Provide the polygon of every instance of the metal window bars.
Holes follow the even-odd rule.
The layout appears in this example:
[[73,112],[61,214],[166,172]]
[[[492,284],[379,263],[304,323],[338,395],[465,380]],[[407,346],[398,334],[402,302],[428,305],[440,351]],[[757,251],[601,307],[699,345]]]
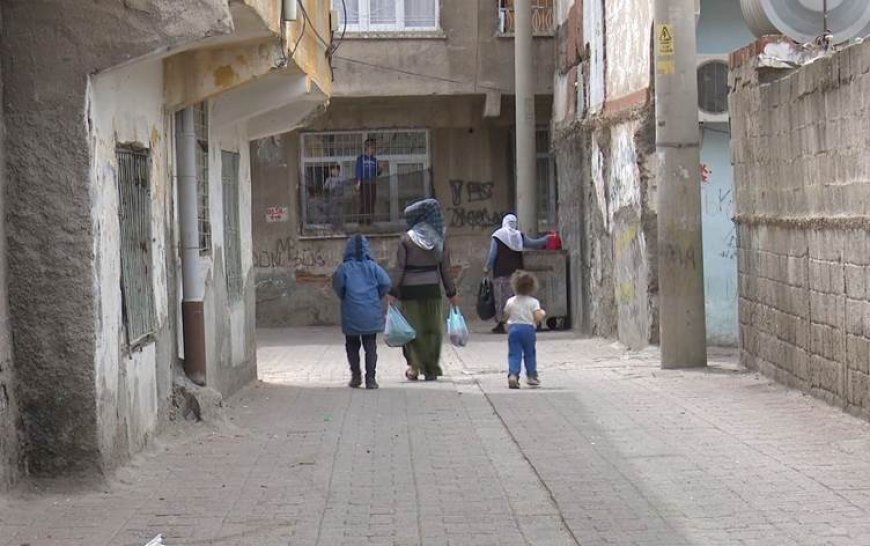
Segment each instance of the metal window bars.
[[[307,234],[328,235],[359,231],[381,233],[395,232],[404,229],[402,213],[406,205],[432,194],[428,152],[428,132],[424,130],[380,130],[366,132],[312,133],[302,135],[302,157],[301,180],[303,225]],[[378,161],[378,177],[356,183],[356,160],[364,151],[364,142],[373,138],[376,146],[375,155]]]
[[222,151],[221,154],[224,231],[225,266],[226,272],[227,292],[230,301],[234,302],[241,299],[243,290],[243,282],[241,258],[241,249],[239,167],[240,155],[234,152]]
[[128,345],[132,347],[140,344],[153,334],[156,326],[156,319],[154,305],[151,209],[150,168],[149,151],[130,147],[118,147],[115,152],[118,164],[117,179],[119,198],[120,254],[121,264],[121,284],[123,304],[123,315]]
[[351,178],[337,177],[330,174],[335,172],[335,164],[310,164],[306,165],[303,207],[305,231],[321,234],[337,234],[358,232],[391,233],[404,229],[403,212],[407,205],[431,195],[431,171],[420,164],[399,164],[394,172],[358,184]]
[[[531,0],[532,32],[535,34],[551,34],[555,29],[554,0]],[[513,34],[515,30],[514,0],[499,0],[498,23],[498,31],[502,34]]]
[[194,106],[194,123],[197,143],[196,152],[197,182],[197,196],[198,204],[197,211],[199,230],[199,246],[200,254],[207,254],[211,251],[212,241],[209,200],[209,124],[207,103],[203,102]]

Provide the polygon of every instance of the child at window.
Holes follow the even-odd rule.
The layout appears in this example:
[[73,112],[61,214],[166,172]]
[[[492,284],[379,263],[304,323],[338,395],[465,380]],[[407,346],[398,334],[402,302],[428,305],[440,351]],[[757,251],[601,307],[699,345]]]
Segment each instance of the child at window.
[[333,228],[338,231],[343,230],[344,224],[344,199],[346,182],[341,176],[341,168],[339,164],[333,164],[330,168],[329,178],[328,176],[323,185],[325,196],[327,200],[327,212],[329,220]]
[[346,351],[351,373],[350,388],[357,388],[361,386],[362,380],[360,365],[360,347],[365,349],[365,385],[367,389],[377,389],[378,385],[375,378],[377,361],[376,342],[377,333],[385,331],[385,316],[382,300],[391,288],[391,280],[386,271],[373,260],[368,241],[363,235],[357,234],[350,238],[347,244],[343,262],[333,274],[333,287],[341,302],[341,316],[342,330],[346,338]]
[[531,387],[537,387],[541,384],[538,376],[536,364],[536,333],[537,325],[543,321],[546,315],[539,302],[533,295],[537,291],[538,281],[532,273],[520,270],[514,273],[512,277],[512,287],[516,295],[508,299],[503,312],[508,325],[509,364],[508,385],[511,390],[520,388],[519,377],[523,360],[525,364],[527,385]]

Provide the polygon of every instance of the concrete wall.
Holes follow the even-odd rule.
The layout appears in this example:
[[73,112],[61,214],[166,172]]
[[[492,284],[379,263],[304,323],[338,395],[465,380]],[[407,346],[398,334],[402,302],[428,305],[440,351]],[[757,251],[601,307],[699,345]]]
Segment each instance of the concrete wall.
[[[19,462],[20,452],[19,445],[18,410],[15,394],[14,374],[12,355],[12,340],[10,334],[7,281],[6,232],[5,214],[0,220],[0,492],[12,485],[19,475]],[[3,113],[0,111],[0,197],[0,201],[5,207],[6,199],[5,194],[7,185],[6,156],[5,147],[6,133]],[[0,104],[3,99],[3,89],[2,78],[0,78]],[[0,13],[0,27],[2,27],[2,13]]]
[[[334,97],[363,96],[463,95],[490,92],[514,94],[513,38],[498,35],[498,2],[494,0],[441,1],[440,21],[441,31],[427,34],[424,39],[413,33],[402,35],[391,33],[360,35],[348,34],[335,58],[335,72]],[[535,76],[535,94],[552,95],[552,78],[554,67],[554,40],[547,35],[534,38]]]
[[[174,333],[169,318],[168,288],[173,285],[173,271],[167,267],[172,254],[171,229],[172,178],[168,171],[166,115],[163,110],[163,68],[160,59],[109,71],[93,78],[89,95],[90,138],[92,142],[92,170],[94,178],[92,220],[95,239],[95,277],[92,284],[98,289],[98,315],[96,323],[96,361],[97,427],[100,452],[107,463],[139,450],[157,428],[159,402],[167,403],[171,392],[171,366],[174,361]],[[135,144],[149,149],[151,158],[150,182],[152,190],[151,218],[152,244],[151,264],[156,320],[155,340],[132,350],[125,339],[121,290],[120,239],[116,148],[117,144]]]
[[[274,91],[265,102],[245,105],[225,99],[232,116],[225,116],[210,136],[210,211],[213,236],[211,252],[201,258],[204,283],[209,385],[227,395],[255,377],[253,282],[250,215],[241,213],[244,295],[239,302],[227,298],[221,150],[236,151],[240,154],[240,212],[250,210],[249,120],[276,112],[292,126],[324,100],[332,84],[323,46],[312,34],[328,35],[329,9],[325,2],[305,0],[310,19],[305,25],[311,32],[300,41],[294,58],[276,64],[290,38],[300,34],[303,22],[281,25],[279,0],[228,1],[226,0],[83,3],[72,10],[56,0],[11,1],[3,3],[4,118],[15,137],[8,143],[8,229],[11,314],[17,362],[13,394],[0,396],[0,483],[7,481],[6,461],[22,460],[21,466],[34,474],[101,472],[139,450],[170,414],[174,374],[184,348],[180,346],[178,215],[174,184],[174,110],[212,96],[232,93],[244,104],[244,87],[254,80],[260,93]],[[153,289],[158,326],[152,340],[131,350],[124,337],[120,274],[116,145],[131,142],[151,149]],[[0,289],[0,394],[10,385],[4,292]],[[20,456],[8,423],[21,422]],[[18,398],[20,420],[5,406]]]
[[[604,3],[604,22],[607,38],[604,42],[605,55],[606,101],[615,101],[650,86],[650,32],[653,14],[653,0],[609,0]],[[601,46],[595,43],[596,48]]]
[[740,0],[701,0],[701,14],[697,24],[697,49],[699,54],[711,54],[728,53],[745,45],[755,39],[743,18],[740,6]]
[[870,417],[870,225],[870,168],[867,133],[870,111],[864,99],[870,89],[870,42],[848,48],[790,73],[757,69],[753,57],[759,50],[754,46],[733,55],[731,108],[738,236],[740,343],[742,363],[790,386],[797,387],[857,413]]
[[[734,211],[734,195],[730,151],[730,128],[727,121],[702,124],[701,161],[712,169],[710,181],[702,185],[702,212],[707,338],[709,343],[717,345],[736,346],[738,337],[737,300],[736,227],[732,220]],[[742,17],[739,0],[703,0],[697,27],[697,47],[699,55],[719,55],[726,57],[729,52],[755,39]]]
[[[157,429],[160,418],[168,416],[174,373],[179,373],[177,339],[181,334],[177,315],[180,304],[178,285],[181,274],[176,252],[178,236],[173,179],[174,126],[171,115],[164,110],[164,62],[157,58],[101,73],[92,79],[89,96],[93,166],[95,181],[92,214],[96,246],[94,286],[98,287],[98,306],[96,362],[97,427],[100,452],[106,467],[140,450]],[[224,221],[221,150],[240,153],[240,211],[250,210],[250,164],[244,127],[234,126],[210,130],[209,199],[213,250],[201,259],[201,273],[204,283],[208,385],[227,396],[255,377],[254,298],[251,266],[250,235],[250,217],[245,213],[241,217],[243,272],[247,277],[245,297],[232,303],[228,298],[224,260]],[[131,350],[125,339],[121,293],[116,145],[135,144],[150,149],[152,201],[152,278],[156,317],[155,339]]]
[[583,36],[585,40],[583,50],[588,43],[588,66],[586,70],[589,82],[585,85],[588,108],[591,114],[597,112],[602,108],[605,98],[606,83],[605,70],[605,0],[592,0],[580,2],[575,1],[574,5],[583,8]]
[[[227,396],[256,378],[255,301],[255,287],[253,276],[251,224],[251,174],[250,151],[244,127],[239,125],[220,128],[210,127],[210,144],[209,167],[210,189],[209,193],[212,234],[212,250],[209,255],[201,257],[201,270],[205,280],[204,308],[206,329],[207,366],[207,381],[209,386]],[[226,275],[223,189],[221,151],[239,152],[239,206],[241,239],[242,273],[244,279],[243,296],[237,301],[232,301],[228,295]]]
[[568,2],[567,14],[558,33],[560,52],[565,52],[557,74],[554,100],[566,100],[567,106],[554,105],[553,140],[559,176],[560,230],[571,260],[574,328],[595,335],[617,337],[633,348],[657,341],[657,284],[655,266],[655,182],[651,160],[654,147],[653,107],[649,93],[649,37],[652,13],[651,2],[596,2]]
[[144,9],[130,9],[123,3],[77,3],[75,10],[56,0],[11,0],[3,4],[3,41],[4,110],[8,132],[16,137],[7,141],[8,189],[7,206],[11,313],[16,367],[17,391],[25,440],[25,463],[29,471],[41,475],[63,470],[96,470],[103,461],[99,448],[105,440],[98,432],[97,373],[98,349],[103,346],[99,287],[94,283],[104,266],[98,262],[100,230],[92,209],[101,196],[91,156],[88,75],[164,48],[176,47],[198,39],[232,30],[227,1],[207,0],[149,2]]
[[702,185],[701,195],[707,336],[708,343],[723,346],[737,346],[737,289],[736,226],[733,221],[734,209],[734,196],[732,170],[730,155],[730,129],[726,122],[702,126],[703,143],[701,149],[701,161],[712,169],[711,179]]
[[[444,206],[455,275],[458,280],[465,314],[474,316],[474,302],[492,229],[498,224],[503,213],[513,208],[510,128],[513,121],[513,109],[505,109],[500,118],[483,118],[484,97],[467,97],[431,97],[380,99],[334,99],[325,114],[314,120],[306,130],[345,130],[386,127],[424,128],[429,130],[431,162],[435,194]],[[254,260],[257,288],[257,322],[259,326],[337,324],[339,307],[330,286],[330,276],[342,259],[346,238],[307,237],[301,231],[299,178],[300,132],[293,132],[277,138],[252,142]],[[373,249],[381,264],[391,267],[395,257],[397,234],[371,237]],[[266,207],[287,207],[289,214],[286,222],[266,222]],[[470,201],[464,185],[481,182],[487,189],[487,198]],[[548,101],[540,101],[537,108],[541,122],[545,123],[550,114]]]
[[[560,215],[560,227],[572,257],[574,304],[579,311],[575,327],[596,335],[615,336],[633,348],[658,341],[657,310],[655,160],[654,98],[651,83],[650,33],[654,3],[648,0],[591,1],[579,2],[567,0],[561,5],[557,47],[559,54],[554,84],[553,145],[557,153],[560,198],[567,213]],[[702,188],[709,341],[716,344],[735,345],[737,336],[735,227],[731,221],[733,197],[727,123],[705,127],[702,157],[714,170],[713,180]],[[699,52],[724,54],[748,32],[740,14],[738,0],[704,1],[698,30]]]
[[618,338],[631,347],[638,348],[657,341],[657,287],[655,261],[655,217],[654,178],[650,163],[654,140],[649,107],[634,109],[625,122],[610,125],[585,126],[576,125],[557,133],[554,144],[559,172],[560,228],[571,259],[576,329],[595,335]]

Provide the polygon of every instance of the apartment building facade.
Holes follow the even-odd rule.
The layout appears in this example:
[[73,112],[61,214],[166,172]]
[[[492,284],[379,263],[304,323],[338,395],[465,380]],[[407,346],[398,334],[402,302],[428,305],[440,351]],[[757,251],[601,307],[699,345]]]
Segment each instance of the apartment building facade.
[[[304,127],[252,144],[254,267],[256,272],[258,324],[263,326],[337,324],[339,308],[331,293],[329,277],[342,258],[347,233],[364,232],[370,237],[378,259],[388,266],[395,256],[397,236],[404,228],[401,213],[407,203],[424,196],[438,197],[444,208],[455,274],[470,315],[492,229],[500,224],[503,213],[514,209],[513,2],[490,0],[461,2],[430,0],[349,0],[332,2],[342,19],[335,36],[339,44],[333,57],[335,80],[329,107]],[[535,38],[534,42],[536,115],[539,124],[538,151],[539,222],[523,228],[532,233],[556,226],[556,176],[548,142],[552,89],[554,12],[552,1],[534,1]],[[366,208],[355,188],[356,162],[369,141],[374,143],[378,170],[373,204]]]

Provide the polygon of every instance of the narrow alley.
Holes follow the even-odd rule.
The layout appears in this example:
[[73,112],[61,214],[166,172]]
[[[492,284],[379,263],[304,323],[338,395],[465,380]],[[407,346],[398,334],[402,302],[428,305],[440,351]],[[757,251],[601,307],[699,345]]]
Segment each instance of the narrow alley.
[[503,374],[504,344],[500,337],[478,334],[467,348],[446,350],[447,378],[437,383],[410,383],[403,379],[400,351],[381,346],[380,391],[348,390],[343,348],[334,329],[278,329],[259,332],[260,381],[226,401],[223,424],[188,424],[174,429],[101,488],[57,490],[58,483],[37,482],[43,491],[20,491],[0,501],[0,546],[140,546],[162,533],[166,545],[330,545],[641,544],[645,545],[870,544],[870,455],[867,423],[737,366],[730,353],[711,353],[711,367],[702,371],[661,371],[654,349],[629,353],[610,341],[577,339],[566,334],[546,334],[540,345],[543,388],[508,392]]

